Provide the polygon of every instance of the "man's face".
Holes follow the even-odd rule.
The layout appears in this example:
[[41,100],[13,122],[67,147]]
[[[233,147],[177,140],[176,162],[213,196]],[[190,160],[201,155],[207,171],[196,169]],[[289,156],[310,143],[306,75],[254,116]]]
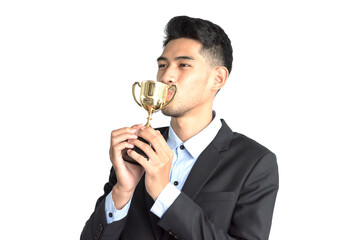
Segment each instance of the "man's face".
[[211,79],[213,75],[213,68],[209,62],[201,53],[202,44],[198,41],[184,38],[180,38],[169,42],[164,49],[162,54],[158,59],[158,69],[157,80],[170,85],[176,84],[178,90],[172,102],[165,108],[161,111],[166,115],[174,117],[180,117],[200,111],[200,112],[209,107],[211,111],[214,92],[211,88]]

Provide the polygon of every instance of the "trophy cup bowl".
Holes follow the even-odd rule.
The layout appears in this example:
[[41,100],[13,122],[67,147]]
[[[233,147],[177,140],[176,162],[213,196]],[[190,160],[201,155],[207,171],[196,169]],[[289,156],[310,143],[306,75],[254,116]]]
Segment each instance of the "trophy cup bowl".
[[[177,90],[176,85],[169,86],[161,82],[148,80],[146,81],[142,81],[141,84],[139,82],[135,82],[132,87],[133,98],[138,105],[146,110],[148,113],[147,123],[144,125],[151,128],[150,122],[153,113],[158,111],[167,106],[173,99],[175,95]],[[140,101],[138,101],[135,95],[135,90],[136,86],[140,86]],[[167,101],[168,97],[168,93],[172,88],[173,94],[171,98]]]
[[[148,113],[147,123],[144,125],[147,127],[151,127],[150,122],[153,113],[158,111],[167,106],[173,99],[177,91],[176,85],[169,86],[161,82],[149,80],[141,81],[141,85],[139,82],[135,82],[132,87],[132,91],[133,97],[136,103],[141,107],[145,109]],[[147,159],[148,159],[147,155],[139,148],[135,146],[133,150]],[[126,154],[123,158],[126,161],[133,164],[140,165],[136,161],[132,159]],[[135,90],[136,86],[140,86],[140,100],[138,101],[135,94]],[[171,97],[168,101],[168,97],[169,90],[174,91]],[[149,144],[147,141],[140,137],[139,136],[139,140]]]

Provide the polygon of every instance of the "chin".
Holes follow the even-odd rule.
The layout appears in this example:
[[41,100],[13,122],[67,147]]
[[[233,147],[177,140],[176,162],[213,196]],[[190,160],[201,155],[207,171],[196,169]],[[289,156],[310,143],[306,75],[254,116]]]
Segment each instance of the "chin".
[[164,115],[167,116],[173,117],[175,118],[179,118],[183,116],[186,111],[185,112],[178,109],[177,110],[173,108],[169,107],[167,107],[161,110]]
[[162,109],[161,112],[166,116],[172,116],[172,111],[170,109],[166,108],[164,109]]

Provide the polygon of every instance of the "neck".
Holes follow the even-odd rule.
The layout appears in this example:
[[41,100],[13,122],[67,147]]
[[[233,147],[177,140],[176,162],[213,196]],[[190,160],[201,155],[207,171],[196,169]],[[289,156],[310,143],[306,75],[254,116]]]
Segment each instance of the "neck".
[[174,131],[181,140],[183,142],[185,142],[189,139],[195,135],[200,132],[209,125],[212,120],[212,107],[211,109],[204,112],[200,112],[194,115],[190,116],[184,116],[176,118],[171,118],[171,125]]

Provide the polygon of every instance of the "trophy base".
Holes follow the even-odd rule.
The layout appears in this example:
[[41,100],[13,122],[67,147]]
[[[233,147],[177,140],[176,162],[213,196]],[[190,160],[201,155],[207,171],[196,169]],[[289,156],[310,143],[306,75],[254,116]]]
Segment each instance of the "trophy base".
[[[131,163],[131,164],[140,165],[139,163],[134,160],[129,156],[126,154],[127,155],[123,156],[124,161]],[[149,160],[148,156],[139,148],[136,146],[132,149],[136,152],[148,160]],[[147,144],[150,144],[147,141],[140,137],[137,139]]]

